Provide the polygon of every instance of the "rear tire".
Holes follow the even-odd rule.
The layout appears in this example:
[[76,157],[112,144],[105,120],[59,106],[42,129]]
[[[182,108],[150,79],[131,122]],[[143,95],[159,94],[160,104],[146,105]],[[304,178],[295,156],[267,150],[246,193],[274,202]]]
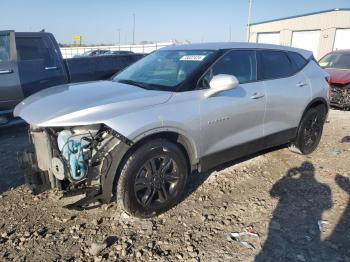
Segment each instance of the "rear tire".
[[298,153],[304,155],[310,154],[315,151],[320,141],[322,135],[324,122],[326,117],[326,109],[324,105],[320,105],[315,107],[311,108],[306,112],[301,121],[299,126],[297,136],[294,142],[289,147],[292,152]]
[[153,217],[172,208],[179,200],[185,188],[187,178],[189,171],[187,160],[182,150],[176,144],[164,139],[155,139],[144,144],[131,153],[122,166],[117,186],[117,201],[126,212],[136,217],[143,218]]

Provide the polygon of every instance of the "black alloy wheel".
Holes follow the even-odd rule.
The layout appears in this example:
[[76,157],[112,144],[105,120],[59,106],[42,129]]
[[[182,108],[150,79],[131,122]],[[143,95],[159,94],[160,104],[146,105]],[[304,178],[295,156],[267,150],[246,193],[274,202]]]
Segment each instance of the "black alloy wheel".
[[189,166],[185,151],[178,145],[168,140],[159,138],[145,143],[135,148],[126,158],[122,164],[120,174],[117,178],[117,201],[126,212],[136,217],[145,218],[155,216],[170,209],[177,204],[184,190],[189,172]]
[[319,140],[319,138],[322,132],[323,122],[321,119],[321,116],[317,113],[319,112],[314,112],[312,116],[309,117],[306,123],[303,136],[305,149],[308,150],[312,149]]
[[179,185],[180,175],[175,161],[171,157],[164,155],[160,155],[150,159],[143,164],[136,177],[134,185],[134,191],[136,195],[137,200],[142,206],[147,207],[153,207],[162,204],[175,197]]
[[294,152],[305,155],[311,153],[315,151],[321,139],[324,124],[326,116],[326,108],[324,105],[320,105],[313,108],[310,108],[304,115],[301,121],[299,126],[297,135],[295,139],[292,143],[290,149]]

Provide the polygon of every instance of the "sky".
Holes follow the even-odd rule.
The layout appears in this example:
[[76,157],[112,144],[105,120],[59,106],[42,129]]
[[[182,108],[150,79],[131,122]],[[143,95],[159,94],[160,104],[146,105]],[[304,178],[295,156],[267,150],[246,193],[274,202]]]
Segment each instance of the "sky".
[[[246,37],[246,28],[248,13],[248,0],[131,0],[37,0],[1,0],[0,30],[37,31],[43,29],[54,34],[59,43],[72,43],[74,35],[81,35],[84,44],[112,43],[119,43],[119,28],[120,30],[120,40],[122,44],[132,44],[133,14],[135,14],[135,43],[143,41],[161,42],[173,40],[196,42],[235,41],[244,41]],[[329,9],[340,8],[350,8],[350,0],[252,0],[252,23],[257,22]]]

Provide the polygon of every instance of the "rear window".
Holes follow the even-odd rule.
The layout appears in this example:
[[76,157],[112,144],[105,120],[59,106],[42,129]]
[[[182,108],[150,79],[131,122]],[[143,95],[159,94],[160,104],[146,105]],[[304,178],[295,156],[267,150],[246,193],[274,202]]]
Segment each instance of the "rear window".
[[288,56],[286,52],[278,51],[261,51],[260,54],[260,79],[266,80],[271,79],[287,77],[293,74],[295,71],[291,61]]
[[306,65],[307,61],[303,56],[295,52],[288,52],[288,54],[294,65],[296,70],[294,71],[299,71],[301,69]]

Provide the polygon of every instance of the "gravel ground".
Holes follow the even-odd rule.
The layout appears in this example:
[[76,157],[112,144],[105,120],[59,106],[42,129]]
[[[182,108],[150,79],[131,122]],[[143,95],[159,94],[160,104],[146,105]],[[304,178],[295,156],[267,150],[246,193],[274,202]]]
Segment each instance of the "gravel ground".
[[[320,146],[316,152],[309,156],[302,156],[292,153],[287,148],[281,148],[253,156],[210,173],[191,175],[188,189],[181,203],[168,212],[154,219],[141,220],[130,217],[119,209],[115,204],[104,205],[98,208],[82,211],[69,210],[63,207],[67,200],[61,198],[59,194],[53,190],[37,196],[32,196],[24,185],[15,160],[16,151],[21,150],[27,146],[27,137],[25,127],[0,131],[0,157],[1,161],[0,180],[0,261],[147,261],[151,260],[170,261],[182,260],[193,261],[350,261],[350,170],[349,166],[350,154],[350,112],[331,111]],[[230,232],[251,232],[247,235],[227,238]]]

